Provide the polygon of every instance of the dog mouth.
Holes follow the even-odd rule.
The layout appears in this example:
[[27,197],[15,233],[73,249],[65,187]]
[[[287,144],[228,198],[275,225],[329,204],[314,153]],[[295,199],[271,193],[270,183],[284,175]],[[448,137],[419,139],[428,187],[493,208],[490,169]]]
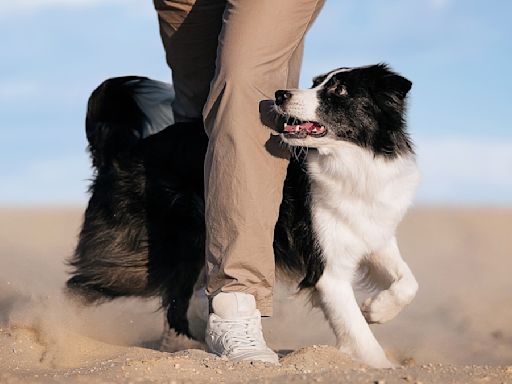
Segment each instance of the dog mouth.
[[289,138],[306,138],[307,136],[316,137],[321,137],[326,136],[327,130],[324,126],[317,122],[311,121],[303,121],[297,118],[293,117],[289,117],[285,123],[283,123],[283,133],[284,137]]

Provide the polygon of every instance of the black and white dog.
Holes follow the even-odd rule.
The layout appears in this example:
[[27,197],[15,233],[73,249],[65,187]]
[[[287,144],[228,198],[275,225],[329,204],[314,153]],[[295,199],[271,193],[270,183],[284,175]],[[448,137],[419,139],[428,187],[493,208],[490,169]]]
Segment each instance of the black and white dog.
[[[290,161],[278,221],[275,228],[274,247],[277,268],[296,280],[300,289],[309,289],[317,298],[336,335],[340,350],[375,367],[392,366],[367,323],[382,323],[394,317],[414,298],[418,285],[410,270],[401,257],[395,237],[395,230],[411,202],[419,179],[413,148],[406,130],[405,118],[406,96],[411,87],[411,82],[390,70],[385,64],[364,67],[338,69],[315,78],[312,88],[303,90],[281,90],[276,92],[275,110],[282,119],[281,139],[292,148],[304,148]],[[204,239],[203,161],[208,141],[201,122],[177,123],[147,137],[147,127],[157,120],[164,121],[162,111],[144,97],[149,89],[162,89],[161,83],[138,77],[108,79],[94,91],[89,101],[86,124],[89,147],[95,172],[90,198],[76,251],[70,263],[75,268],[66,286],[90,303],[123,296],[161,296],[170,327],[178,333],[199,337],[190,327],[187,313],[204,261]],[[374,287],[374,295],[359,306],[354,295],[353,284],[362,277]]]

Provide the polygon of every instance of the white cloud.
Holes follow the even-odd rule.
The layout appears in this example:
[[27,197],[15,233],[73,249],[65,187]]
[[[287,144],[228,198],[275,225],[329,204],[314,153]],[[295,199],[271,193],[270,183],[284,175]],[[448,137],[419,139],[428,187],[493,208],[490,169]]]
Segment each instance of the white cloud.
[[418,138],[417,143],[418,160],[423,174],[423,178],[417,201],[421,203],[464,204],[512,204],[512,140],[503,140],[476,138],[440,138]]

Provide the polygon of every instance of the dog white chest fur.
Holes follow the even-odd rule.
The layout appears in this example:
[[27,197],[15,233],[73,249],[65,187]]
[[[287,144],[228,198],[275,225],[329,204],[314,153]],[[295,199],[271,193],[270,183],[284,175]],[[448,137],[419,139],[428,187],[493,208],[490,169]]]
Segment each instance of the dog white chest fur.
[[345,142],[339,142],[329,148],[323,147],[308,155],[308,171],[311,177],[312,212],[314,228],[329,266],[353,267],[361,261],[361,257],[384,248],[394,235],[396,227],[410,204],[418,182],[418,171],[413,157],[390,159],[375,157],[373,153],[355,145]]
[[[395,230],[410,203],[419,180],[419,173],[412,155],[390,159],[375,156],[370,151],[349,143],[340,141],[328,146],[319,147],[317,152],[308,154],[308,171],[311,177],[311,209],[314,230],[325,261],[325,270],[317,285],[323,309],[337,337],[340,349],[376,367],[389,367],[390,363],[369,328],[367,322],[384,322],[394,317],[415,295],[417,284],[411,272],[400,256],[395,238]],[[354,297],[352,283],[360,265],[366,259],[388,282],[386,288],[364,303],[361,311]]]

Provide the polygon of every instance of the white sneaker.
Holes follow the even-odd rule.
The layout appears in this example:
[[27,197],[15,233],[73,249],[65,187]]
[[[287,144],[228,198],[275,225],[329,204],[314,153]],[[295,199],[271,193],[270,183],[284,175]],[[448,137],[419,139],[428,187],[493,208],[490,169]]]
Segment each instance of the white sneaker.
[[212,308],[213,312],[209,316],[206,332],[205,340],[208,347],[211,352],[234,361],[250,360],[251,361],[261,361],[275,364],[279,364],[278,356],[275,352],[268,348],[263,336],[261,322],[261,314],[256,308],[254,296],[246,293],[238,292],[221,292],[212,299]]

